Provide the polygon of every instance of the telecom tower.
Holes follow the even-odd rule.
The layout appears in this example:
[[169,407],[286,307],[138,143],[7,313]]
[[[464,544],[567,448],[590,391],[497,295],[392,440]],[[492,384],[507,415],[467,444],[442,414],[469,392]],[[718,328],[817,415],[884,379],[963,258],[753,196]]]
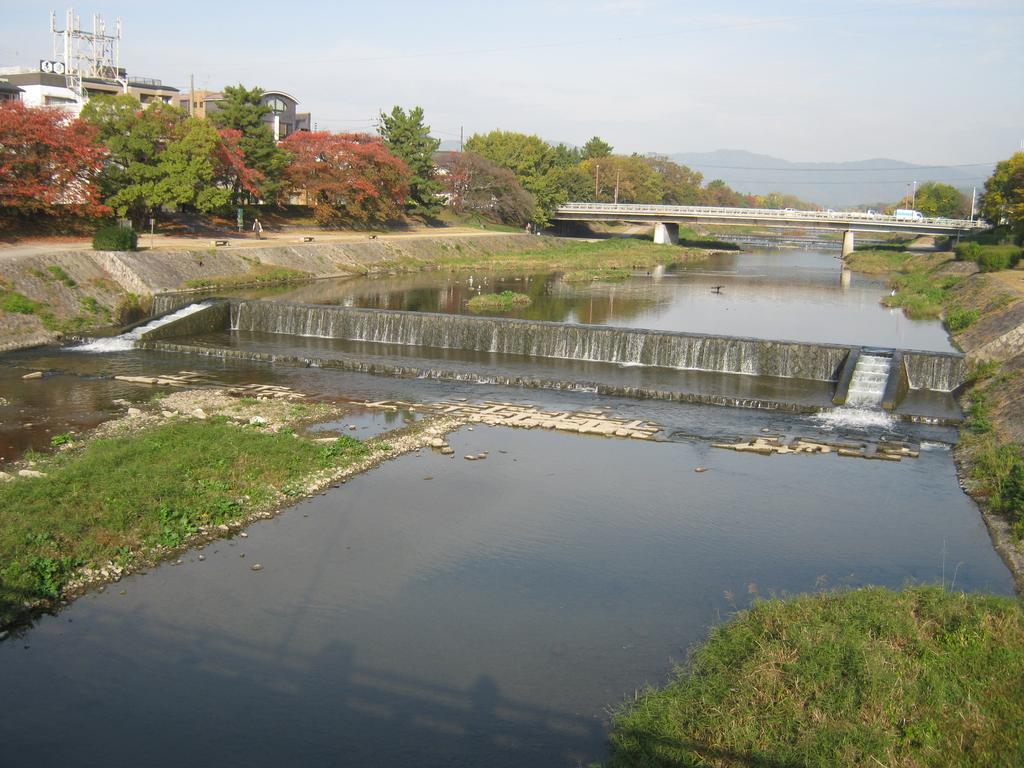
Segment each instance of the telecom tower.
[[[75,93],[80,103],[86,102],[86,94],[83,85],[83,78],[95,78],[119,83],[127,94],[127,79],[119,64],[119,42],[122,36],[121,18],[116,19],[114,33],[108,35],[105,22],[100,14],[93,14],[93,32],[82,31],[80,17],[76,16],[73,8],[69,8],[66,13],[64,30],[58,29],[56,12],[51,10],[51,32],[53,36],[53,68],[55,74],[64,74],[68,88]],[[58,71],[63,64],[63,72]]]

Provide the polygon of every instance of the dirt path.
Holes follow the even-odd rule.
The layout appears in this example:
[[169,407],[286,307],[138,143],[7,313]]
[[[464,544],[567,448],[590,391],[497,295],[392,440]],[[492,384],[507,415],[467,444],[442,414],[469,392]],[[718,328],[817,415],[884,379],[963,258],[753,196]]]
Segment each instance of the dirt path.
[[[492,237],[496,234],[511,234],[467,227],[450,227],[446,228],[419,228],[406,231],[383,233],[361,232],[325,232],[317,229],[299,230],[280,232],[264,232],[262,239],[258,240],[250,233],[244,235],[220,237],[215,239],[227,241],[231,249],[291,245],[309,242],[318,243],[355,243],[373,240],[396,241],[455,237],[459,238]],[[31,256],[45,256],[62,253],[92,250],[91,240],[87,238],[43,238],[22,241],[14,244],[0,243],[0,263]],[[210,247],[214,238],[141,233],[139,239],[139,251],[201,250]]]

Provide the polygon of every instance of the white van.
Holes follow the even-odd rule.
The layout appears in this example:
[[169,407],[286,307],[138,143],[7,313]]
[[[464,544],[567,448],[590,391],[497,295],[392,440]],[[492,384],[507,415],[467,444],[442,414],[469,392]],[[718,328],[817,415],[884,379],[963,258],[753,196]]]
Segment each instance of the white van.
[[924,216],[918,211],[911,209],[896,209],[893,214],[896,219],[915,221],[923,220]]

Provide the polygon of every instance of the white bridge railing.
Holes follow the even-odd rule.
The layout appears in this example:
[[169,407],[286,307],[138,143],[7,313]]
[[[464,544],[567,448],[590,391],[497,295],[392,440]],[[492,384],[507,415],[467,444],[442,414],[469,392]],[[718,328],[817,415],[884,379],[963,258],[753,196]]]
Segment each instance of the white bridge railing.
[[587,203],[565,203],[556,210],[556,214],[590,213],[595,214],[621,214],[626,218],[633,216],[648,218],[663,216],[735,218],[740,219],[776,219],[787,222],[812,222],[893,224],[910,227],[921,226],[963,230],[988,228],[988,224],[984,221],[928,217],[920,218],[900,217],[861,211],[849,211],[742,208],[730,207]]

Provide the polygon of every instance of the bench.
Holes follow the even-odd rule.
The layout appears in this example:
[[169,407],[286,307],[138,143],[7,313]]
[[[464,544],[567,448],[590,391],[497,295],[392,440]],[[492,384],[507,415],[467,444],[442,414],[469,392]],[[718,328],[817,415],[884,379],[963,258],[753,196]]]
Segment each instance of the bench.
[[313,236],[302,236],[300,242],[306,243],[315,241]]
[[211,242],[214,247],[227,246],[229,245],[229,241],[225,239],[216,239]]

